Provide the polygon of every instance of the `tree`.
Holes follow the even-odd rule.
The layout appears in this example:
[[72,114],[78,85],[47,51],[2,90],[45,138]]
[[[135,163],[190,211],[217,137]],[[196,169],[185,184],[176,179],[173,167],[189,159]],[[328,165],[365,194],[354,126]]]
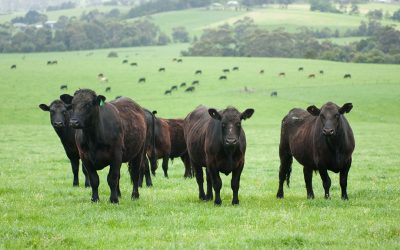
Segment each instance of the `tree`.
[[337,13],[339,12],[334,6],[331,1],[332,0],[310,0],[310,10],[313,11],[330,12]]
[[186,43],[190,41],[189,34],[185,27],[183,26],[173,27],[172,37],[174,42],[179,42]]
[[382,20],[383,16],[383,11],[381,10],[376,9],[374,10],[370,10],[367,14],[366,16],[370,19],[381,20]]
[[400,21],[400,8],[399,10],[395,11],[392,16],[391,19],[395,20],[396,21]]

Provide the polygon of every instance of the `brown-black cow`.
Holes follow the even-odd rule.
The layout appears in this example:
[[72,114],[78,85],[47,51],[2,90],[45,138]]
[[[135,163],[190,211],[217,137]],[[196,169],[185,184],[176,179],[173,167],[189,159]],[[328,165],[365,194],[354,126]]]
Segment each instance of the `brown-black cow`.
[[[186,117],[184,121],[184,135],[192,168],[194,169],[199,190],[199,198],[203,200],[212,200],[213,196],[212,188],[214,188],[215,196],[214,204],[219,206],[222,202],[220,196],[220,191],[222,183],[219,173],[221,172],[227,175],[232,172],[231,187],[233,191],[232,205],[239,204],[238,193],[241,173],[244,167],[246,146],[246,139],[244,131],[241,126],[241,121],[249,118],[254,114],[254,109],[248,109],[241,113],[235,107],[229,107],[221,111],[203,106],[199,106]],[[207,194],[204,193],[203,182],[203,172],[202,167],[206,167],[207,185]]]
[[145,152],[146,134],[146,124],[144,111],[139,105],[130,99],[125,97],[119,98],[108,103],[105,103],[105,97],[101,95],[97,95],[94,91],[87,89],[80,89],[72,96],[65,94],[60,97],[66,103],[71,103],[72,113],[69,123],[72,127],[76,129],[76,141],[80,156],[88,172],[92,189],[92,201],[96,203],[99,199],[98,193],[99,177],[96,171],[110,166],[107,180],[111,191],[110,202],[114,203],[118,203],[118,196],[120,196],[119,183],[121,162],[128,162],[130,176],[133,183],[132,199],[139,198],[138,184],[139,172]]
[[[60,100],[54,100],[49,106],[45,104],[40,104],[39,106],[42,110],[50,113],[50,121],[62,144],[64,148],[66,154],[70,161],[72,169],[73,175],[73,186],[79,186],[79,158],[80,160],[78,149],[76,145],[75,138],[75,130],[69,126],[69,120],[72,112],[68,110],[68,105]],[[85,176],[85,187],[90,187],[89,180],[85,167],[82,164],[82,170]]]
[[307,192],[307,196],[310,200],[314,198],[314,194],[312,186],[312,171],[318,171],[322,180],[326,199],[330,197],[329,190],[331,185],[331,181],[328,175],[328,170],[332,171],[336,173],[340,173],[341,196],[343,200],[348,200],[347,189],[347,179],[352,160],[352,155],[355,145],[353,133],[351,128],[344,114],[350,112],[353,107],[351,103],[347,103],[340,107],[330,101],[319,109],[315,106],[308,106],[307,111],[297,108],[293,109],[283,118],[281,126],[281,136],[279,148],[280,161],[279,182],[279,188],[277,194],[277,198],[283,198],[284,194],[283,188],[284,180],[289,185],[290,176],[293,157],[302,165]]

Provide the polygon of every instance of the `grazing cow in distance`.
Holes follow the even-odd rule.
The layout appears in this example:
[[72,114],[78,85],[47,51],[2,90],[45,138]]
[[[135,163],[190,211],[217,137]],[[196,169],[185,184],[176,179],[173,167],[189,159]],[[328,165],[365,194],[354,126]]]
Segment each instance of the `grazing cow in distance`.
[[223,75],[219,77],[219,80],[227,80],[227,76]]
[[310,74],[309,73],[308,78],[315,78],[315,74]]
[[305,69],[303,67],[299,67],[298,70],[299,71],[303,71]]
[[177,59],[178,64],[179,63],[182,63],[184,61],[181,59]]
[[171,91],[175,90],[179,90],[178,89],[177,85],[173,85],[171,88]]
[[195,73],[196,75],[201,74],[202,74],[202,70],[196,70]]
[[167,90],[163,93],[165,94],[163,95],[172,94],[172,91],[170,90]]
[[99,73],[98,76],[99,79],[104,77],[104,74],[103,73]]
[[111,92],[111,87],[106,87],[105,92]]
[[229,73],[231,71],[228,69],[223,69],[222,71],[225,73]]
[[58,62],[59,61],[56,60],[52,61],[52,64],[58,64]]
[[185,87],[186,86],[186,82],[184,82],[180,84],[180,87]]
[[238,71],[240,69],[238,68],[240,67],[236,66],[232,68],[232,71]]
[[350,79],[351,78],[351,74],[345,74],[343,78],[345,79],[348,78]]
[[132,66],[138,66],[138,64],[139,63],[133,62],[129,64]]
[[144,111],[137,103],[126,97],[124,97],[105,103],[105,97],[101,95],[97,95],[94,91],[87,89],[80,89],[71,96],[67,94],[60,96],[61,100],[67,103],[71,103],[72,113],[69,123],[76,131],[76,142],[82,161],[88,172],[92,189],[92,202],[99,202],[98,188],[99,184],[99,178],[97,171],[110,166],[107,180],[111,191],[110,200],[111,203],[118,203],[120,194],[119,184],[120,176],[120,170],[122,162],[128,162],[130,176],[133,183],[132,199],[139,198],[138,184],[140,167],[145,156],[146,138],[146,124]]
[[47,61],[47,65],[52,65],[52,61]]
[[68,86],[66,85],[60,85],[60,90],[68,90]]
[[139,78],[138,83],[145,82],[146,82],[146,78],[142,77],[143,78]]
[[324,74],[324,71],[322,70],[319,71],[320,74]]
[[272,91],[270,95],[272,97],[277,97],[278,94],[277,91]]
[[165,72],[165,68],[163,67],[162,67],[157,70],[160,72]]
[[197,80],[196,80],[192,82],[192,85],[199,85],[199,81]]
[[[40,104],[39,106],[42,110],[50,113],[50,120],[51,124],[58,136],[64,148],[64,150],[70,162],[73,174],[73,186],[79,186],[79,160],[80,158],[77,146],[75,140],[75,130],[69,126],[69,120],[72,112],[68,110],[68,104],[66,104],[60,100],[54,100],[49,106],[45,104]],[[82,163],[82,171],[85,176],[85,187],[90,187],[88,173]]]
[[263,69],[259,71],[259,74],[264,74],[264,70]]
[[153,185],[152,183],[149,165],[149,159],[152,165],[156,160],[155,142],[156,130],[156,120],[155,115],[158,111],[152,111],[145,109],[143,109],[145,114],[147,130],[146,131],[146,156],[142,164],[142,168],[140,169],[139,182],[139,186],[142,187],[143,177],[145,176],[146,184],[147,188]]
[[279,188],[277,194],[277,198],[284,198],[283,186],[285,179],[289,186],[292,161],[294,157],[303,167],[304,178],[307,191],[307,198],[311,199],[315,198],[312,186],[312,179],[313,171],[318,171],[322,179],[326,200],[330,197],[329,190],[331,185],[331,181],[327,171],[329,170],[340,174],[341,197],[345,200],[348,200],[347,189],[347,179],[352,160],[352,155],[355,145],[353,133],[351,128],[344,114],[350,112],[353,107],[351,103],[347,103],[340,107],[330,101],[319,109],[315,106],[308,106],[307,111],[297,108],[293,109],[283,118],[281,128],[281,136],[279,148],[280,163],[279,178]]
[[121,62],[124,64],[128,63],[128,61],[129,60],[125,59]]
[[177,58],[173,58],[172,61],[175,61],[173,62],[177,61]]
[[280,76],[286,77],[284,76],[286,76],[285,72],[281,72],[277,75]]
[[[203,106],[199,106],[195,110],[188,114],[184,121],[184,135],[192,168],[194,169],[199,190],[199,198],[202,200],[212,200],[213,196],[212,188],[214,188],[215,196],[214,205],[221,205],[220,190],[222,186],[222,182],[220,176],[220,171],[226,175],[232,173],[231,185],[233,192],[232,206],[239,204],[238,194],[241,174],[244,166],[246,146],[246,139],[244,131],[241,126],[241,121],[249,118],[254,114],[254,109],[246,109],[242,114],[235,107],[229,107],[221,111]],[[205,194],[203,186],[203,167],[206,167],[207,185],[207,194]]]
[[191,86],[187,88],[186,87],[185,92],[192,92],[196,89],[195,88],[194,86]]
[[16,69],[17,66],[15,64],[10,67],[12,69]]

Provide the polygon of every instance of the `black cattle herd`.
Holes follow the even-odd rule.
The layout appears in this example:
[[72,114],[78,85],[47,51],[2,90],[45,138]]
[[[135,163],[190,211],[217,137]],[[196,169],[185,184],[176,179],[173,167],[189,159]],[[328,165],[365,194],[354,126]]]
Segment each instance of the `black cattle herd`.
[[[231,186],[233,192],[232,205],[239,204],[238,194],[241,174],[245,163],[246,141],[245,133],[241,125],[242,121],[251,118],[255,110],[250,108],[242,112],[230,106],[222,110],[218,110],[201,105],[191,112],[183,119],[166,119],[156,116],[157,112],[145,109],[129,98],[120,96],[109,102],[105,102],[106,98],[89,89],[79,89],[73,95],[63,94],[49,105],[39,104],[41,109],[50,113],[50,121],[62,144],[71,164],[73,175],[73,186],[79,186],[79,159],[82,163],[82,170],[85,176],[85,187],[92,187],[92,202],[98,202],[99,177],[97,171],[109,166],[107,181],[111,192],[109,201],[117,204],[121,195],[119,184],[121,163],[127,162],[133,187],[131,199],[139,199],[139,188],[145,180],[147,186],[152,186],[151,174],[156,175],[157,160],[162,159],[163,176],[168,177],[168,164],[170,159],[181,158],[185,168],[184,177],[189,178],[195,177],[198,185],[199,199],[207,201],[213,199],[216,206],[221,204],[220,190],[222,186],[220,173],[227,175],[232,173]],[[283,185],[285,181],[289,187],[293,157],[302,165],[308,198],[313,200],[312,171],[319,172],[325,192],[325,198],[330,198],[329,191],[331,183],[327,170],[340,174],[341,198],[347,200],[347,180],[355,144],[352,130],[344,115],[352,110],[352,103],[346,103],[341,107],[329,101],[320,108],[311,105],[305,110],[298,108],[293,109],[282,119],[279,152],[280,160],[278,198],[284,198]],[[195,86],[200,84],[199,80],[193,80],[190,87],[184,82],[180,84],[179,88],[186,87],[185,92],[194,92]],[[174,85],[164,92],[165,96],[179,89],[178,85]],[[206,193],[203,186],[204,181],[203,168],[205,168],[207,186]],[[104,82],[109,80],[100,72],[98,79]],[[68,90],[68,85],[62,84],[60,90]],[[194,75],[202,74],[203,70],[195,70]],[[57,61],[47,61],[48,65],[57,64]],[[277,91],[271,91],[271,97],[278,95]],[[141,77],[138,82],[146,82],[146,77]],[[219,80],[227,79],[227,75],[221,75]],[[231,71],[238,71],[240,67],[234,66]],[[174,62],[182,62],[182,59],[173,58]],[[160,67],[158,72],[164,72],[166,68]],[[223,69],[223,73],[229,73],[231,69]],[[310,74],[307,78],[315,78],[316,74]],[[351,74],[345,74],[343,78],[351,78]],[[285,72],[280,72],[278,76],[286,76]],[[110,92],[112,87],[107,87],[105,92]],[[299,67],[297,71],[303,71],[304,67]],[[263,68],[259,73],[264,74]],[[129,63],[125,59],[122,63]]]

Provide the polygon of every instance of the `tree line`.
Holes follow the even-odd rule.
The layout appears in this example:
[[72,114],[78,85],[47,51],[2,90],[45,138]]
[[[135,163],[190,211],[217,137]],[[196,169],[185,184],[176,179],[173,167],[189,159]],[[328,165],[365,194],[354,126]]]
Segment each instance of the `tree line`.
[[252,19],[247,17],[239,20],[232,25],[226,24],[213,29],[209,29],[205,30],[199,39],[193,43],[187,51],[183,51],[181,55],[190,56],[236,56],[259,57],[274,57],[318,59],[348,62],[377,63],[393,63],[400,64],[400,43],[394,41],[400,41],[400,31],[390,26],[383,26],[379,23],[371,20],[369,23],[362,23],[359,28],[351,32],[356,35],[362,36],[369,35],[370,37],[357,42],[353,42],[348,45],[338,45],[328,40],[319,41],[314,32],[306,28],[301,29],[299,33],[289,33],[282,28],[270,31],[257,27]]

